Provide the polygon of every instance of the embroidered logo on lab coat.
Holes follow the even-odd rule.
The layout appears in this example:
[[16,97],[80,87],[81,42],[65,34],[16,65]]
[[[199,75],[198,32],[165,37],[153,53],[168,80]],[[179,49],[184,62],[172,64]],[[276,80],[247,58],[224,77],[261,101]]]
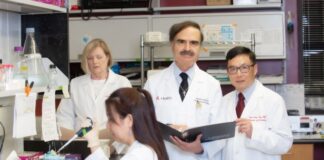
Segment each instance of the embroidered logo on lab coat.
[[267,117],[266,115],[262,115],[260,116],[251,116],[248,118],[252,121],[266,121]]
[[159,100],[171,100],[173,98],[169,96],[163,97],[157,96],[156,98],[157,102]]

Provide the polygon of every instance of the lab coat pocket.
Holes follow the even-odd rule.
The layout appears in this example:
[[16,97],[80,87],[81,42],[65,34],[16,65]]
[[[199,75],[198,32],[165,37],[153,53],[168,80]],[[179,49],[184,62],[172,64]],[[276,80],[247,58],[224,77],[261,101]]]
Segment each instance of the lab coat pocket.
[[269,128],[267,124],[266,117],[267,116],[256,116],[254,117],[250,117],[249,119],[251,120],[254,134],[257,134],[263,132],[261,131],[269,130]]
[[252,121],[253,128],[264,129],[266,128],[266,122],[264,121]]
[[209,124],[210,114],[210,106],[207,101],[208,100],[200,99],[196,99],[195,102],[196,117],[197,121],[199,124],[200,125],[205,125]]

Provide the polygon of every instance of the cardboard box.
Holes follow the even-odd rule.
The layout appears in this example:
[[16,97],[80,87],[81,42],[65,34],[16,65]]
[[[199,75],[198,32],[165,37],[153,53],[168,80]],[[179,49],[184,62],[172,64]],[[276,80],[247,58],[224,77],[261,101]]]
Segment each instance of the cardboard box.
[[231,5],[231,0],[207,0],[207,6],[218,5]]

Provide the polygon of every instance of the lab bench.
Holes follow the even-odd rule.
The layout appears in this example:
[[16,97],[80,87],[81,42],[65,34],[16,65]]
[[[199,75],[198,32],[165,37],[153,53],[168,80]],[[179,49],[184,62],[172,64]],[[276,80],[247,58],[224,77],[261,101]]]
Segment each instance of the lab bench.
[[323,160],[324,158],[324,153],[323,155],[324,149],[324,138],[322,135],[318,134],[293,134],[294,138],[293,145],[291,149],[287,153],[282,156],[282,160]]
[[[66,141],[58,141],[44,142],[43,140],[37,139],[24,139],[24,151],[34,151],[41,152],[45,153],[52,149],[54,150],[58,150],[60,147],[64,145]],[[80,154],[82,159],[85,159],[91,152],[89,148],[87,146],[87,141],[85,140],[80,140],[78,139],[74,141],[61,151],[62,154],[68,154],[66,153],[76,154]],[[123,155],[112,154],[109,159],[112,160],[119,160],[122,156]]]
[[[324,137],[318,134],[311,134],[307,135],[299,134],[294,134],[294,139],[292,148],[287,153],[282,156],[282,160],[324,160]],[[45,142],[39,139],[33,139],[35,140],[28,139],[24,139],[24,151],[40,151],[45,153],[51,149],[58,150],[62,146],[63,146],[66,141],[61,141]],[[74,141],[61,152],[63,153],[67,153],[80,154],[83,160],[90,154],[90,150],[87,146],[87,141],[83,140]],[[121,155],[112,154],[109,160],[118,160],[123,156]]]

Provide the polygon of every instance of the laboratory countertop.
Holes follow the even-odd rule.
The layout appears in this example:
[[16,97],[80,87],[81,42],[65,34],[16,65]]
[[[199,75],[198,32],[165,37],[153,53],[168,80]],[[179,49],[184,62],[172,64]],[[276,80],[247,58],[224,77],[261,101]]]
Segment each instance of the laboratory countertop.
[[[44,141],[37,138],[33,140],[27,139],[24,140],[24,151],[40,151],[45,153],[46,152],[51,149],[57,150],[59,148],[67,141],[62,141],[44,142]],[[293,134],[294,139],[293,143],[296,144],[315,144],[324,143],[324,135],[316,134],[296,133]],[[69,153],[80,154],[83,159],[89,155],[90,151],[87,147],[87,141],[79,139],[75,141],[74,141],[67,147],[61,152],[64,153]],[[119,160],[121,157],[121,155],[117,155],[113,154],[112,156],[111,154],[110,160]]]
[[317,134],[313,134],[299,133],[295,133],[293,134],[294,142],[295,144],[310,143],[324,143],[324,135]]
[[[62,146],[64,145],[66,141],[59,141],[45,142],[42,140],[38,138],[36,138],[32,140],[30,139],[24,139],[24,151],[36,151],[45,153],[49,151],[50,150],[57,150]],[[70,144],[63,150],[59,153],[65,154],[67,153],[80,154],[82,158],[83,159],[84,159],[90,154],[90,150],[87,146],[87,140],[77,139]],[[109,159],[112,160],[119,160],[122,156],[123,155],[112,154]],[[105,141],[109,141],[107,140],[102,140]]]

